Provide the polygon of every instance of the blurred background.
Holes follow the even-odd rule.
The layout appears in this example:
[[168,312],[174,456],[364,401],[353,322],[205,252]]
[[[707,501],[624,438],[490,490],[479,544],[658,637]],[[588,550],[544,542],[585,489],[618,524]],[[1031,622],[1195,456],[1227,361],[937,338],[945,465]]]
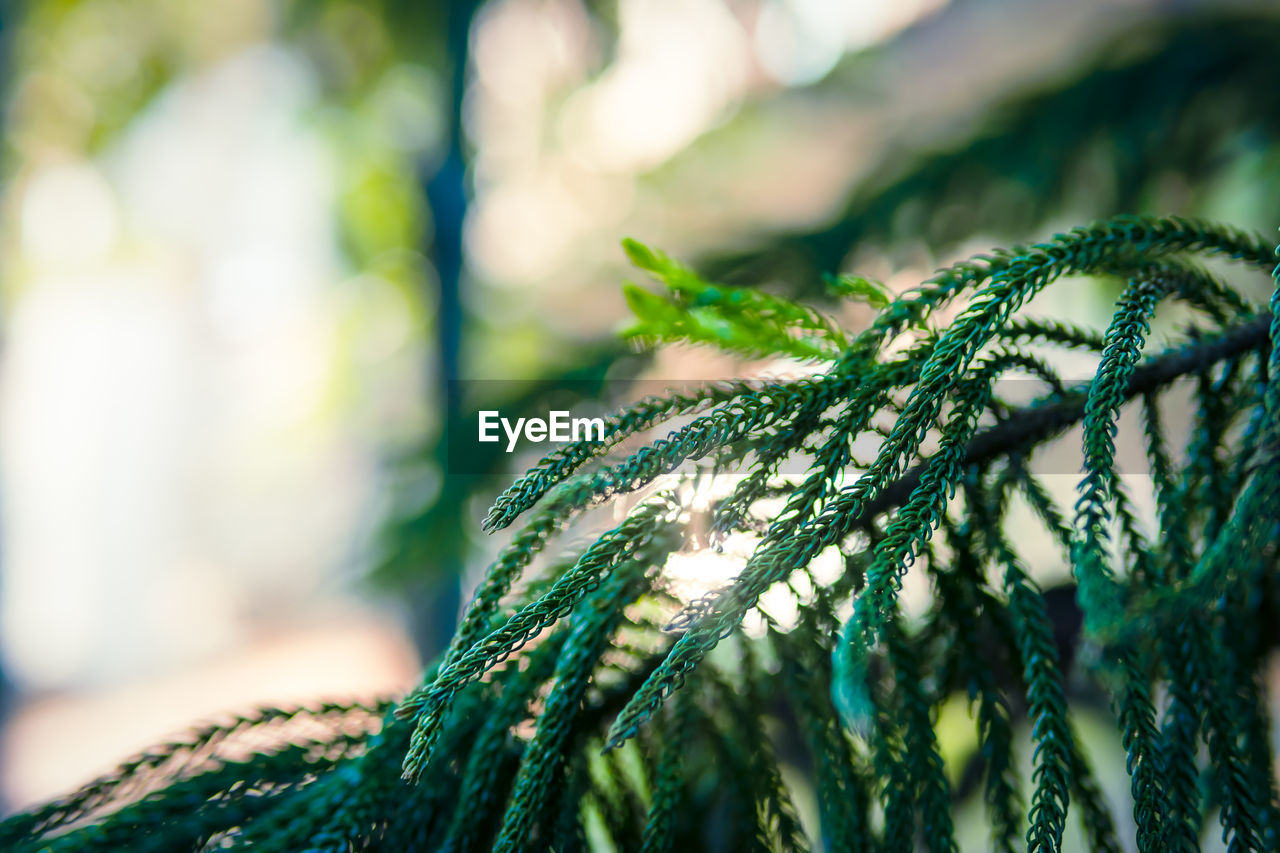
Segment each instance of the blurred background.
[[[485,506],[524,459],[497,453],[450,472],[443,439],[477,387],[516,413],[540,384],[649,376],[722,378],[738,366],[687,351],[632,354],[614,334],[624,319],[622,236],[634,236],[727,280],[821,298],[820,272],[851,269],[903,290],[953,258],[1119,212],[1194,213],[1273,233],[1280,220],[1280,19],[1270,3],[1132,0],[492,0],[488,2],[292,0],[4,0],[0,5],[3,166],[0,343],[0,796],[7,811],[73,787],[195,720],[263,704],[399,693],[415,683],[421,663],[441,648],[492,544],[478,530]],[[1092,290],[1061,298],[1105,321],[1113,294]]]

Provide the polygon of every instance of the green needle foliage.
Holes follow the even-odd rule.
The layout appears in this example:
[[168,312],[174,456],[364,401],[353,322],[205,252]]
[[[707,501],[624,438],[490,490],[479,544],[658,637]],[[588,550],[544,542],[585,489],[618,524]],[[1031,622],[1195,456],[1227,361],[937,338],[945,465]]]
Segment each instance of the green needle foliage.
[[[732,352],[793,357],[818,369],[799,378],[736,382],[638,403],[609,419],[606,442],[558,448],[498,497],[484,525],[491,531],[520,525],[489,570],[448,649],[420,685],[372,726],[330,726],[233,759],[208,744],[303,714],[317,721],[368,721],[377,709],[329,707],[243,719],[133,761],[74,795],[0,824],[5,850],[354,850],[955,850],[954,811],[972,789],[985,810],[991,850],[1058,850],[1073,819],[1088,850],[1190,850],[1215,833],[1233,850],[1277,849],[1280,831],[1266,686],[1280,522],[1280,293],[1260,306],[1196,262],[1203,258],[1239,277],[1275,267],[1270,243],[1228,227],[1184,219],[1121,217],[957,264],[895,300],[859,278],[832,285],[880,310],[869,327],[855,334],[813,309],[755,291],[707,283],[686,267],[634,242],[626,250],[663,290],[629,289],[640,338],[718,345]],[[1039,292],[1085,274],[1126,281],[1108,326],[1096,330],[1037,318],[1025,307]],[[754,543],[729,584],[689,601],[663,570],[674,553],[706,551],[705,533]],[[1132,802],[1108,801],[1081,737],[1080,715],[1109,709],[1124,756]],[[603,503],[613,504],[613,526],[584,548],[542,560],[556,535]],[[1151,519],[1126,487],[1121,415],[1131,409],[1152,494]],[[948,759],[938,714],[957,699],[970,710],[976,748],[964,768]],[[1040,472],[1050,449],[1078,448],[1075,502],[1061,500]],[[1055,365],[1064,351],[1092,354],[1092,379],[1069,382]],[[685,424],[625,455],[617,443],[680,415]],[[1152,319],[1176,301],[1186,328],[1153,341]],[[1066,597],[1036,581],[1056,565],[1073,580]],[[1030,547],[1027,516],[1059,551],[1050,557]],[[924,604],[902,595],[908,572],[932,590]],[[1028,400],[1010,400],[1009,387],[1038,389]],[[1188,411],[1188,430],[1173,428],[1172,412]]]

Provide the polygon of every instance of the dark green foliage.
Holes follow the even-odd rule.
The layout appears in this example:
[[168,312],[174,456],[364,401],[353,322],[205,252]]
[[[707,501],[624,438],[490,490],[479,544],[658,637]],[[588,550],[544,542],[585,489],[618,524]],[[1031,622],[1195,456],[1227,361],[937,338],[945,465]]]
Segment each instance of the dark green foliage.
[[[1063,213],[1084,220],[1118,211],[1204,211],[1215,203],[1214,192],[1227,180],[1248,174],[1245,209],[1259,218],[1245,225],[1270,228],[1280,217],[1274,164],[1280,133],[1280,95],[1272,83],[1280,72],[1273,46],[1280,37],[1280,20],[1273,5],[1263,3],[1218,9],[1207,3],[1192,11],[1139,18],[1069,68],[1016,89],[1001,102],[981,109],[977,123],[958,122],[956,131],[922,149],[895,143],[864,170],[868,178],[855,183],[836,219],[817,228],[780,235],[741,253],[719,258],[712,268],[756,280],[782,279],[801,289],[818,275],[840,267],[851,249],[872,244],[889,248],[920,243],[937,254],[979,233],[1018,239]],[[845,109],[849,93],[835,80],[827,96]],[[1160,194],[1176,187],[1173,200]],[[866,71],[855,64],[850,75]]]
[[[1074,812],[1090,850],[1122,850],[1113,810],[1129,809],[1139,850],[1195,849],[1206,815],[1216,814],[1230,849],[1274,849],[1279,840],[1265,677],[1271,646],[1257,631],[1273,612],[1280,519],[1280,296],[1264,309],[1190,260],[1205,255],[1270,272],[1271,245],[1233,229],[1182,219],[1118,218],[956,265],[883,307],[870,327],[855,335],[799,304],[706,282],[678,264],[633,243],[628,251],[666,287],[641,298],[643,334],[818,360],[822,371],[806,378],[710,385],[705,393],[644,402],[611,418],[604,447],[580,444],[556,450],[499,497],[486,522],[494,530],[528,517],[490,569],[447,652],[373,736],[345,730],[193,770],[169,769],[159,785],[126,796],[121,785],[162,765],[175,748],[138,760],[69,799],[2,824],[8,850],[207,849],[246,846],[267,850],[584,850],[607,841],[617,850],[954,850],[954,804],[979,790],[994,850],[1058,850]],[[1115,276],[1128,281],[1105,331],[1031,317],[1022,306],[1065,275]],[[681,600],[662,573],[671,553],[698,551],[706,534],[757,538],[732,583],[693,601]],[[1133,803],[1108,802],[1086,757],[1078,715],[1104,713],[1109,696]],[[607,500],[622,516],[583,551],[533,573],[534,560],[567,525]],[[978,785],[946,763],[938,713],[957,693],[973,718]],[[1156,510],[1149,520],[1126,489],[1121,413],[1135,408]],[[1073,427],[1080,427],[1075,505],[1055,495],[1039,468]],[[1194,323],[1168,342],[1152,343],[1151,320],[1171,300],[1194,308]],[[618,442],[682,413],[693,420],[621,459],[610,455]],[[1094,378],[1078,385],[1059,376],[1055,358],[1065,349],[1093,354]],[[1077,620],[1040,587],[1055,567],[1074,578]],[[1061,552],[1050,557],[1033,549],[1012,509],[1019,504]],[[901,594],[909,571],[928,581],[933,596],[923,610]],[[1177,387],[1191,397],[1187,435],[1170,427]],[[1038,390],[1030,402],[1013,402],[1001,380],[1019,374]],[[187,752],[240,727],[267,725],[270,716],[203,733]],[[332,708],[308,712],[318,719],[368,718],[369,710]],[[761,602],[765,592],[792,600],[794,619]],[[690,495],[722,487],[708,508],[694,508]],[[1029,780],[1018,771],[1024,737],[1030,737]]]

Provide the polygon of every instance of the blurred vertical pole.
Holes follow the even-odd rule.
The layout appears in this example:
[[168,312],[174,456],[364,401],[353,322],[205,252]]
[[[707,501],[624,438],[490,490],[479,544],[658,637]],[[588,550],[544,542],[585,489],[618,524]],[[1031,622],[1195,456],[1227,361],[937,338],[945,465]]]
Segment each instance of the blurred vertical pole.
[[[465,523],[466,491],[456,482],[460,474],[450,474],[447,445],[448,436],[461,420],[461,348],[464,320],[460,295],[463,273],[463,226],[468,204],[467,157],[464,140],[463,113],[469,58],[470,29],[479,0],[453,0],[448,9],[447,37],[449,93],[445,156],[432,171],[423,167],[423,189],[431,214],[434,236],[431,254],[438,274],[436,371],[442,428],[433,454],[443,476],[443,492],[433,511],[448,516],[438,529],[462,530]],[[461,585],[466,548],[466,536],[456,536],[440,545],[433,570],[413,594],[414,639],[425,662],[446,647],[455,627],[461,600]]]

